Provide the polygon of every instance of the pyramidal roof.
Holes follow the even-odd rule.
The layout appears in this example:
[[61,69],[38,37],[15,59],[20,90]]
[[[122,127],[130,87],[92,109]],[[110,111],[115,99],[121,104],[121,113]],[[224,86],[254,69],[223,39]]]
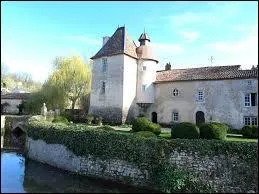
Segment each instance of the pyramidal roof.
[[109,56],[121,54],[125,54],[132,57],[137,59],[136,49],[137,47],[133,40],[128,33],[125,28],[126,27],[119,27],[112,36],[106,43],[91,59],[94,59],[106,56]]

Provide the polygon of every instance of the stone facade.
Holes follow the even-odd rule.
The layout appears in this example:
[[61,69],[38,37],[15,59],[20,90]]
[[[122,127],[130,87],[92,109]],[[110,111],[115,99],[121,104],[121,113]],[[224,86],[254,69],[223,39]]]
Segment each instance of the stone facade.
[[[219,80],[197,81],[189,81],[169,82],[156,84],[156,97],[155,102],[147,111],[146,116],[151,119],[152,115],[152,112],[156,112],[158,121],[160,123],[172,123],[172,112],[176,110],[179,114],[179,122],[187,121],[195,123],[196,121],[196,112],[200,111],[204,112],[205,122],[217,121],[229,124],[233,129],[240,129],[244,126],[243,121],[244,116],[258,116],[258,106],[245,107],[245,93],[258,93],[257,86],[259,80],[253,79],[241,79],[239,80]],[[204,90],[204,100],[200,102],[197,99],[197,94],[199,90]],[[178,89],[180,95],[176,96],[173,96],[173,89]],[[251,81],[252,85],[248,87],[248,81]]]
[[[144,169],[136,164],[121,160],[118,158],[101,159],[93,156],[89,153],[88,157],[77,156],[69,150],[64,145],[56,144],[48,144],[42,140],[34,140],[29,137],[26,143],[29,158],[41,162],[66,170],[91,177],[99,178],[123,183],[136,186],[148,187],[151,189],[157,189],[157,187],[154,183],[150,174],[149,168]],[[212,183],[216,187],[218,192],[239,192],[258,191],[258,165],[257,161],[246,161],[237,155],[226,155],[223,150],[221,154],[212,156],[204,155],[200,155],[197,153],[184,150],[180,151],[176,149],[165,156],[169,162],[169,165],[175,166],[179,169],[184,169],[194,173],[203,181]]]

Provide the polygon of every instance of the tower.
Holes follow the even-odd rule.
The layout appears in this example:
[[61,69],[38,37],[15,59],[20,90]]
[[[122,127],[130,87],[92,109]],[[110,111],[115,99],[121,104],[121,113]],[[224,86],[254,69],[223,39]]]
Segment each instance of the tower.
[[151,44],[150,43],[150,39],[147,33],[146,34],[145,32],[140,35],[139,39],[140,45],[136,50],[137,56],[138,56],[137,77],[137,89],[136,102],[140,108],[140,112],[145,112],[146,108],[147,108],[153,103],[154,103],[155,94],[155,90],[153,82],[156,80],[156,70],[158,62],[158,59],[154,52],[154,50]]

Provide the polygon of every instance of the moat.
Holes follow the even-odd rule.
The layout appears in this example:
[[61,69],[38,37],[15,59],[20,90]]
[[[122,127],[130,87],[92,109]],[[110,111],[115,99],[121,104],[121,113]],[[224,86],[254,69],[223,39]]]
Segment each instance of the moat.
[[93,179],[88,177],[76,175],[72,173],[38,162],[32,160],[27,158],[24,153],[24,134],[8,134],[9,133],[5,134],[4,147],[1,151],[1,192],[4,193],[54,193],[62,193],[66,192],[73,193],[137,193],[150,192],[150,191],[106,181],[104,181],[97,179]]

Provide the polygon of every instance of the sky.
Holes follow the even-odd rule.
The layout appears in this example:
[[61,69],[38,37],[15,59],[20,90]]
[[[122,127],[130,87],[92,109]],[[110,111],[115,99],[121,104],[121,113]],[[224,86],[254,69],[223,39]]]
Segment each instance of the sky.
[[[125,26],[128,32],[137,44],[139,37],[144,30],[149,35],[152,44],[159,58],[158,70],[163,69],[166,63],[170,62],[173,68],[178,69],[222,65],[241,65],[242,69],[248,69],[258,64],[258,1],[230,1],[226,2],[200,1],[195,2],[187,1],[178,2],[162,1],[153,1],[147,2],[135,1],[115,2],[89,1],[65,1],[11,2],[1,2],[1,64],[7,66],[9,72],[15,73],[24,72],[31,74],[34,80],[44,82],[53,68],[53,61],[58,56],[81,55],[88,61],[102,46],[102,37],[111,36],[119,26]],[[212,55],[214,59],[212,63],[209,59]]]

